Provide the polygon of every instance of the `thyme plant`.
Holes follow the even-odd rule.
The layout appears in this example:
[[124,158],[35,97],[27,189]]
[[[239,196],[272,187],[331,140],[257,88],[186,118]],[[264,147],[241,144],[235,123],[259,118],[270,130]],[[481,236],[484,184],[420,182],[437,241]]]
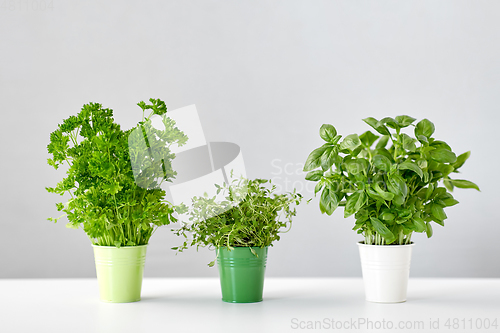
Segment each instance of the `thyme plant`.
[[[201,196],[192,198],[193,205],[189,212],[189,223],[183,223],[179,229],[173,230],[176,235],[186,237],[182,246],[171,248],[180,252],[188,248],[188,246],[220,248],[224,247],[231,250],[235,247],[250,247],[252,253],[256,254],[252,247],[262,247],[272,246],[272,242],[280,240],[280,233],[287,232],[291,227],[292,219],[296,214],[296,208],[291,205],[299,205],[302,199],[301,195],[295,191],[282,194],[275,194],[276,186],[270,180],[260,179],[249,180],[242,178],[234,181],[229,185],[225,183],[221,186],[217,185],[217,194],[222,193],[225,199],[221,202],[216,201],[216,197]],[[193,237],[189,240],[188,233]],[[213,266],[215,261],[208,265]]]

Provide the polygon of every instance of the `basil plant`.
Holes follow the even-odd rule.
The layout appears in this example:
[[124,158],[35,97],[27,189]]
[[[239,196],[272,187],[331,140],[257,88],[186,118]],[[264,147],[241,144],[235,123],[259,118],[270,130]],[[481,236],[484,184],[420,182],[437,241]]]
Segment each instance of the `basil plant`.
[[[379,121],[371,117],[362,119],[378,133],[367,131],[360,135],[354,134],[348,135],[341,141],[334,126],[327,124],[321,125],[320,136],[327,143],[311,152],[304,166],[304,171],[309,171],[306,176],[306,180],[317,182],[315,194],[321,191],[319,206],[322,213],[330,215],[340,206],[344,206],[344,218],[354,215],[356,222],[353,229],[364,236],[364,243],[373,245],[410,244],[413,232],[425,232],[429,238],[433,235],[432,221],[442,226],[447,217],[444,209],[458,203],[451,194],[454,188],[473,188],[479,191],[479,187],[470,181],[449,177],[458,172],[470,155],[470,151],[457,156],[446,142],[432,138],[435,128],[431,121],[424,119],[414,125],[416,119],[403,115],[394,118],[388,117]],[[402,131],[408,131],[412,126],[414,137]]]

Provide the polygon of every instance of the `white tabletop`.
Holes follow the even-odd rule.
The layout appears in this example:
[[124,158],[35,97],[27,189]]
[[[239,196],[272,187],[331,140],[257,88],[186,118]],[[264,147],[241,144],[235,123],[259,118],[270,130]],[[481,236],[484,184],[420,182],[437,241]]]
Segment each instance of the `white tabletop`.
[[[408,302],[393,304],[368,303],[364,299],[362,279],[358,278],[266,278],[263,302],[247,304],[229,304],[221,301],[219,280],[212,278],[145,278],[143,284],[142,301],[134,303],[114,304],[99,302],[97,279],[0,280],[0,332],[85,332],[122,333],[135,332],[218,332],[222,333],[263,332],[322,332],[327,331],[352,332],[500,332],[500,279],[426,279],[410,278],[408,290]],[[494,328],[495,318],[498,326]]]

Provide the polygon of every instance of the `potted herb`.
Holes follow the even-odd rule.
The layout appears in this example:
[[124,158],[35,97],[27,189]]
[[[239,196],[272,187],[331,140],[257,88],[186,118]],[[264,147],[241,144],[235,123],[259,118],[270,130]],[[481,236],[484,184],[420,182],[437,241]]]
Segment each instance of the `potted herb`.
[[[457,172],[469,157],[470,151],[457,156],[448,144],[432,137],[435,127],[431,121],[424,119],[414,125],[415,119],[405,115],[394,118],[387,117],[379,121],[371,117],[363,120],[380,135],[367,131],[361,135],[353,134],[346,136],[342,141],[333,125],[324,124],[320,129],[320,136],[327,143],[311,152],[303,169],[310,172],[305,176],[307,180],[317,182],[315,194],[321,191],[319,206],[322,213],[331,215],[339,205],[344,207],[344,218],[354,215],[356,222],[353,229],[364,236],[364,241],[359,243],[366,297],[367,301],[382,302],[401,302],[406,300],[406,289],[409,271],[413,232],[426,233],[428,237],[432,236],[432,222],[442,226],[447,217],[444,208],[458,204],[451,193],[455,187],[479,189],[477,185],[469,181],[460,179],[452,179],[450,175]],[[412,127],[415,138],[404,132]]]
[[[135,128],[124,131],[114,122],[113,111],[97,103],[86,104],[77,115],[64,120],[50,136],[48,151],[52,156],[47,163],[56,169],[63,164],[67,165],[66,177],[54,187],[48,187],[46,191],[63,195],[68,193],[70,197],[65,203],[57,203],[57,210],[64,212],[69,222],[66,227],[77,229],[81,227],[91,240],[94,250],[101,300],[108,302],[131,302],[140,300],[140,296],[147,243],[157,227],[176,221],[173,205],[165,200],[165,191],[160,188],[161,182],[171,180],[176,174],[171,167],[171,160],[176,156],[167,148],[173,144],[183,145],[188,138],[175,125],[173,121],[165,116],[166,110],[165,103],[160,100],[150,99],[151,105],[144,102],[137,103],[143,112],[143,118]],[[153,114],[162,117],[165,128],[161,130],[154,128],[151,121]],[[55,222],[63,216],[50,219]],[[145,117],[145,112],[150,112],[149,116]],[[132,165],[137,166],[133,171]]]
[[[217,201],[215,197],[193,197],[192,202],[192,207],[189,211],[189,222],[184,224],[174,232],[187,238],[181,247],[172,248],[181,252],[189,246],[210,247],[216,249],[216,259],[208,265],[218,263],[223,301],[235,303],[245,303],[262,301],[264,278],[268,249],[276,241],[280,240],[280,233],[288,231],[292,222],[292,217],[296,215],[296,208],[290,208],[293,204],[297,205],[302,201],[302,196],[294,191],[293,193],[275,194],[276,186],[272,185],[270,181],[262,179],[249,180],[242,178],[232,182],[229,187],[226,183],[222,186],[217,185],[217,191],[225,200]],[[188,233],[192,235],[192,239],[188,241]]]

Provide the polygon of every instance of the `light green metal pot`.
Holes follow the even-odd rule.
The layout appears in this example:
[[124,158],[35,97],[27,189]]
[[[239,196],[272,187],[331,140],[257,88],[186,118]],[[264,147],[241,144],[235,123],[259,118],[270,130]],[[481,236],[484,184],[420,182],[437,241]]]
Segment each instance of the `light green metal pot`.
[[262,248],[256,247],[252,247],[257,256],[251,252],[250,247],[236,247],[231,250],[224,248],[217,249],[217,260],[219,269],[222,295],[222,300],[226,302],[235,303],[243,303],[258,302],[262,301],[263,290],[268,247]]
[[101,301],[115,303],[123,303],[140,301],[143,275],[147,245],[139,246],[121,247],[119,248],[107,246],[99,246],[93,245],[97,276],[99,287]]

